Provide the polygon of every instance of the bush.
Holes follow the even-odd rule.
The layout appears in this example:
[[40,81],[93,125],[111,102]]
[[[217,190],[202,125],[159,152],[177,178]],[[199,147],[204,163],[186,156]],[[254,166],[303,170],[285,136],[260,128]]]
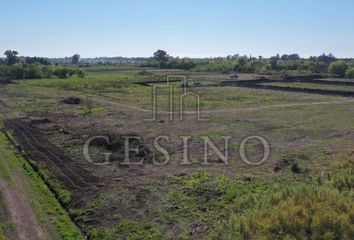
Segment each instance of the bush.
[[[33,65],[29,65],[22,70],[24,70],[24,74],[23,78],[26,79],[39,79],[43,78],[42,68],[38,65],[34,64]],[[22,78],[17,78],[20,79]]]
[[74,75],[75,73],[76,75],[76,71],[72,69],[61,67],[62,68],[58,68],[53,71],[53,75],[59,78],[64,79],[65,79]]
[[43,78],[51,78],[53,75],[53,70],[51,66],[44,66],[42,69]]
[[13,79],[24,79],[25,74],[25,70],[22,64],[17,64],[10,66],[6,66],[7,69],[5,69],[5,74],[7,74],[7,77]]
[[30,64],[22,63],[17,63],[13,65],[0,65],[0,80],[4,81],[5,80],[18,79],[16,80],[23,79],[35,79],[50,78],[54,76],[60,78],[67,78],[76,75],[79,77],[85,77],[86,73],[80,69],[73,69],[64,67],[60,67],[54,68],[50,65],[45,65],[37,63]]
[[351,68],[346,71],[346,77],[350,78],[354,78],[354,67]]
[[346,73],[347,68],[348,70],[348,64],[343,61],[335,61],[337,62],[333,62],[330,64],[328,69],[329,73],[336,75],[338,75],[342,77],[344,77]]
[[87,75],[86,74],[83,70],[79,69],[77,71],[76,69],[76,74],[79,78],[83,78]]

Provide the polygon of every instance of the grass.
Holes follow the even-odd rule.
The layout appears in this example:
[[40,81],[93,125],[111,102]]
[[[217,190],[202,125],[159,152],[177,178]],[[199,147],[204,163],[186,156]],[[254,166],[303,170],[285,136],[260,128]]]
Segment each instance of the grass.
[[211,234],[210,239],[340,239],[349,240],[353,235],[354,208],[353,203],[336,191],[309,186],[299,186],[301,187],[287,188],[283,189],[280,194],[278,193],[262,201],[268,201],[263,207],[244,216],[234,213],[232,214],[227,222],[223,224]]
[[[102,131],[137,132],[149,145],[151,139],[162,134],[171,136],[169,145],[175,154],[170,157],[176,162],[180,162],[179,141],[181,135],[191,135],[190,157],[197,165],[202,159],[203,144],[198,136],[208,136],[222,149],[223,143],[222,136],[231,136],[230,147],[230,166],[210,168],[183,175],[173,175],[167,178],[131,178],[128,186],[117,184],[101,191],[99,197],[88,202],[81,208],[70,211],[81,225],[89,230],[93,239],[124,239],[125,235],[132,239],[162,239],[172,237],[191,238],[228,239],[345,239],[351,231],[353,188],[353,165],[349,154],[335,155],[352,143],[353,107],[347,98],[230,87],[206,87],[189,89],[201,96],[202,109],[214,110],[227,109],[227,111],[204,114],[211,121],[199,122],[189,118],[184,121],[147,122],[142,120],[151,114],[129,109],[126,105],[151,109],[151,87],[139,85],[134,82],[161,78],[157,76],[141,76],[134,74],[90,74],[85,78],[36,80],[22,81],[17,84],[5,86],[1,89],[11,101],[10,111],[45,112],[76,115],[75,136],[80,138],[80,121],[85,112],[85,106],[67,106],[60,103],[61,97],[70,96],[91,97],[97,99],[106,99],[124,105],[94,104],[94,115]],[[265,137],[271,144],[272,156],[264,165],[252,168],[242,163],[237,155],[241,139],[252,134]],[[56,133],[49,136],[49,140],[58,146],[65,146],[65,152],[78,158],[79,145],[64,144],[71,135],[65,136]],[[290,164],[278,173],[273,172],[273,164],[283,160],[298,164],[302,170],[300,174],[293,174]],[[136,194],[141,187],[153,193],[153,199],[145,205],[135,205]],[[162,88],[158,92],[158,109],[168,110],[169,91]],[[210,83],[221,81],[224,76],[198,74],[198,81]],[[175,83],[174,107],[178,109],[179,95],[183,90]],[[302,103],[344,101],[341,103],[303,106]],[[125,209],[139,212],[129,217],[122,216]],[[187,99],[186,103],[187,109],[194,109],[194,99]],[[106,174],[105,169],[94,168],[94,174]],[[306,222],[307,232],[290,230],[302,228]],[[91,213],[100,214],[99,224],[93,220],[97,215]],[[320,85],[306,84],[306,87],[324,87]],[[250,177],[250,182],[242,180],[242,176]],[[285,107],[276,105],[299,104]],[[325,206],[328,211],[323,211],[320,206]],[[142,211],[146,218],[141,219]],[[160,74],[166,76],[167,71]]]
[[4,228],[2,223],[1,225],[0,223],[0,240],[5,240],[4,232],[3,228]]
[[9,211],[8,204],[7,200],[2,196],[1,196],[0,200],[0,204],[2,212],[1,214],[5,214],[2,216],[2,221],[0,224],[0,240],[5,240],[6,238],[7,237],[12,236],[16,236],[16,226],[12,221]]
[[143,239],[150,240],[162,240],[166,239],[160,231],[151,225],[146,223],[142,221],[122,220],[112,231],[108,231],[100,230],[92,231],[90,235],[91,239],[96,240],[123,240],[127,239],[134,240],[139,240]]
[[[165,197],[164,210],[161,214],[161,221],[168,224],[172,222],[179,222],[187,229],[197,221],[200,225],[205,225],[208,232],[205,239],[346,239],[350,240],[354,232],[354,205],[345,191],[353,192],[353,184],[346,190],[338,190],[326,184],[318,185],[315,179],[292,186],[286,183],[278,184],[270,181],[265,182],[255,179],[250,182],[231,179],[225,176],[213,176],[204,171],[199,171],[183,177],[172,177],[171,182],[174,189]],[[352,173],[343,173],[349,169],[344,167],[342,173],[351,179]],[[352,162],[349,168],[353,170]]]
[[1,160],[0,162],[0,178],[6,181],[7,183],[12,184],[12,180],[9,172],[8,171],[8,170],[4,165]]
[[53,224],[61,239],[83,239],[79,231],[76,227],[71,221],[69,217],[42,180],[38,175],[26,161],[19,156],[15,155],[9,147],[9,143],[4,135],[0,133],[0,146],[4,153],[4,156],[8,161],[12,171],[16,171],[20,170],[25,174],[28,179],[28,191],[31,197],[31,201],[36,212],[42,216],[49,216]]
[[[11,91],[30,91],[34,93],[43,93],[47,92],[51,97],[58,96],[58,91],[65,91],[66,93],[79,94],[88,97],[106,97],[126,103],[150,109],[152,105],[151,98],[152,87],[148,86],[143,86],[133,83],[138,82],[156,80],[164,80],[164,77],[159,76],[147,77],[130,74],[90,74],[85,78],[57,79],[27,80],[17,81],[20,84],[15,87],[18,89],[11,89]],[[299,94],[291,94],[285,93],[271,94],[266,90],[259,90],[230,87],[205,87],[201,88],[192,88],[187,91],[199,94],[202,109],[217,109],[235,107],[247,107],[285,103],[300,102],[323,101],[328,98],[324,96],[301,95],[299,100]],[[23,102],[24,106],[18,106],[19,110],[28,107],[35,109],[35,106],[47,109],[54,105],[56,111],[61,107],[54,103],[52,98],[45,100],[36,98],[29,102]],[[157,94],[158,110],[169,110],[169,88],[159,87],[156,91]],[[173,100],[175,109],[179,109],[180,97],[183,91],[179,84],[173,83],[174,89]],[[185,105],[187,109],[194,109],[196,105],[196,98],[186,98]],[[218,82],[217,78],[213,79],[204,78],[206,79],[199,82],[207,81],[208,83],[213,82]],[[39,104],[35,103],[40,100]]]

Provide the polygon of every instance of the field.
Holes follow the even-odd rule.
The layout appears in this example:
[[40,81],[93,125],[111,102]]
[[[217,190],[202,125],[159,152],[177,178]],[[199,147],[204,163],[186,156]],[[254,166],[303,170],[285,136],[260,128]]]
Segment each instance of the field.
[[[238,83],[242,81],[251,82],[262,77],[255,74],[240,74],[237,80],[226,74],[202,73],[175,70],[109,69],[92,69],[85,78],[26,80],[0,85],[0,115],[3,120],[2,127],[18,145],[17,153],[3,136],[1,143],[9,154],[20,159],[15,168],[31,170],[48,188],[49,196],[59,207],[54,216],[61,216],[65,210],[84,235],[94,239],[352,239],[354,232],[354,208],[353,204],[354,168],[352,144],[354,139],[354,97],[341,95],[251,88]],[[270,144],[270,157],[261,165],[246,164],[240,157],[241,142],[249,136],[260,136]],[[269,81],[257,85],[291,88],[354,92],[354,86],[305,83],[274,82]],[[246,154],[251,163],[256,163],[262,158],[264,151],[262,143],[253,139],[246,144]],[[204,136],[209,138],[224,154],[225,146],[225,137],[229,137],[228,148],[229,159],[227,165],[211,147],[207,150],[209,164],[205,164]],[[141,142],[135,142],[136,154],[127,154],[135,164],[141,160],[143,164],[125,165],[124,136],[140,137]],[[86,160],[83,150],[86,141],[94,136],[106,136],[110,142],[93,141],[89,150],[92,162]],[[55,223],[47,227],[57,234],[75,234],[76,227],[66,217],[61,224],[70,224],[69,233],[62,233]],[[159,143],[171,153],[168,163],[163,165],[166,156],[153,145],[158,136],[166,137]],[[182,139],[186,136],[190,137],[188,147],[188,162],[185,161],[185,147]],[[4,167],[0,165],[1,184],[9,177]],[[0,235],[17,234],[16,229],[7,227]],[[109,156],[110,164],[104,164],[106,152],[113,153]],[[200,101],[200,115],[198,119],[196,95]],[[153,115],[154,99],[156,103],[155,120],[149,121]],[[195,94],[186,95],[181,106],[181,96],[186,92]],[[181,82],[188,78],[188,87]],[[45,204],[38,200],[38,208]],[[0,208],[0,218],[5,215]],[[327,79],[338,81],[342,79]]]

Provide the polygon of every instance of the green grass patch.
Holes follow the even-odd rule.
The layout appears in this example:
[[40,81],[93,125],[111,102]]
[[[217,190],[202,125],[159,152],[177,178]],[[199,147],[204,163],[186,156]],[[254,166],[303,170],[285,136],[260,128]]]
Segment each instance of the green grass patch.
[[1,160],[0,163],[0,178],[4,180],[8,183],[11,184],[11,177],[7,169],[2,162]]
[[83,239],[79,231],[76,227],[71,221],[69,217],[54,196],[50,191],[43,181],[39,176],[32,168],[27,161],[26,161],[21,157],[14,154],[12,150],[8,148],[8,142],[4,134],[0,134],[0,145],[3,150],[5,156],[8,161],[12,167],[19,169],[25,173],[29,180],[31,188],[28,190],[30,194],[33,206],[36,212],[40,214],[44,214],[52,219],[54,225],[61,239],[65,239],[69,240],[76,239]]
[[[255,179],[249,181],[236,180],[225,176],[214,176],[202,170],[183,176],[176,176],[170,177],[172,187],[169,193],[164,196],[163,209],[159,216],[163,224],[180,223],[187,231],[195,222],[205,226],[207,230],[204,233],[206,239],[314,239],[350,239],[354,232],[354,204],[352,200],[353,186],[348,184],[348,180],[339,181],[341,192],[337,186],[338,181],[326,180],[320,185],[315,179],[292,186],[285,182],[281,184],[270,181],[266,182]],[[343,161],[336,174],[344,175],[348,178],[352,172],[353,168],[347,161]]]
[[0,224],[0,240],[5,240],[4,231],[4,229],[3,224]]
[[149,224],[142,221],[123,220],[112,230],[114,231],[96,230],[92,231],[90,235],[91,239],[96,240],[123,240],[127,239],[132,240],[142,240],[140,239],[149,240],[161,240],[166,239],[158,229]]
[[336,191],[310,186],[301,186],[299,187],[287,187],[282,190],[280,194],[273,195],[263,208],[256,212],[254,211],[247,215],[241,216],[236,213],[232,213],[228,221],[222,224],[212,232],[209,238],[212,239],[340,239],[347,240],[352,239],[354,232],[353,224],[354,218],[354,203]]

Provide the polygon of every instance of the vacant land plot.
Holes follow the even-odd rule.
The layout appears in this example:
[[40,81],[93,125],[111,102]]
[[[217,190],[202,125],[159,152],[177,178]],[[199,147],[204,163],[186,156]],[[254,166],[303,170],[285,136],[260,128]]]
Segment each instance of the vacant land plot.
[[[181,77],[172,77],[177,81],[165,84],[166,77],[186,74],[182,72],[154,71],[146,77],[133,70],[132,72],[91,73],[85,78],[34,80],[20,81],[0,86],[0,99],[4,125],[31,160],[32,165],[55,194],[84,233],[95,239],[247,239],[270,239],[272,231],[285,233],[281,237],[297,236],[300,240],[316,229],[325,229],[318,240],[330,235],[337,239],[349,239],[353,232],[353,153],[351,149],[354,136],[354,99],[345,97],[222,86],[222,81],[232,81],[228,75],[200,73],[188,73],[188,88],[184,88]],[[271,155],[263,165],[251,166],[242,161],[239,153],[242,140],[255,135],[263,137],[270,144]],[[139,152],[130,156],[136,162],[143,160],[143,165],[124,165],[124,137],[128,136],[140,137]],[[227,165],[213,149],[208,149],[207,153],[210,164],[203,164],[205,155],[203,136],[209,137],[223,154],[225,149],[225,137],[230,137],[228,148],[229,160]],[[167,136],[168,140],[160,142],[170,152],[170,161],[164,165],[153,164],[153,160],[164,161],[164,155],[156,150],[154,142],[158,136]],[[258,161],[263,155],[263,145],[258,141],[251,141],[247,146],[247,156],[252,161]],[[92,161],[87,161],[83,153],[83,148],[87,140],[96,136],[106,136],[110,143],[93,142],[89,151]],[[308,232],[286,232],[299,226],[298,218],[304,222],[313,222],[308,227]],[[185,158],[183,136],[189,136],[188,155],[190,164],[181,164]],[[208,120],[198,121],[196,110],[198,106],[197,95],[200,102],[200,118]],[[292,83],[300,87],[320,87],[315,84]],[[146,121],[153,117],[153,95],[156,103],[155,121]],[[243,75],[241,80],[254,80],[260,76]],[[181,120],[181,95],[193,92],[183,99],[183,116]],[[106,152],[111,153],[108,165],[94,163],[104,163]],[[141,82],[158,82],[157,87],[146,85]],[[63,101],[70,98],[79,101]],[[313,211],[319,212],[316,216],[312,216]],[[331,210],[325,212],[323,205]]]

